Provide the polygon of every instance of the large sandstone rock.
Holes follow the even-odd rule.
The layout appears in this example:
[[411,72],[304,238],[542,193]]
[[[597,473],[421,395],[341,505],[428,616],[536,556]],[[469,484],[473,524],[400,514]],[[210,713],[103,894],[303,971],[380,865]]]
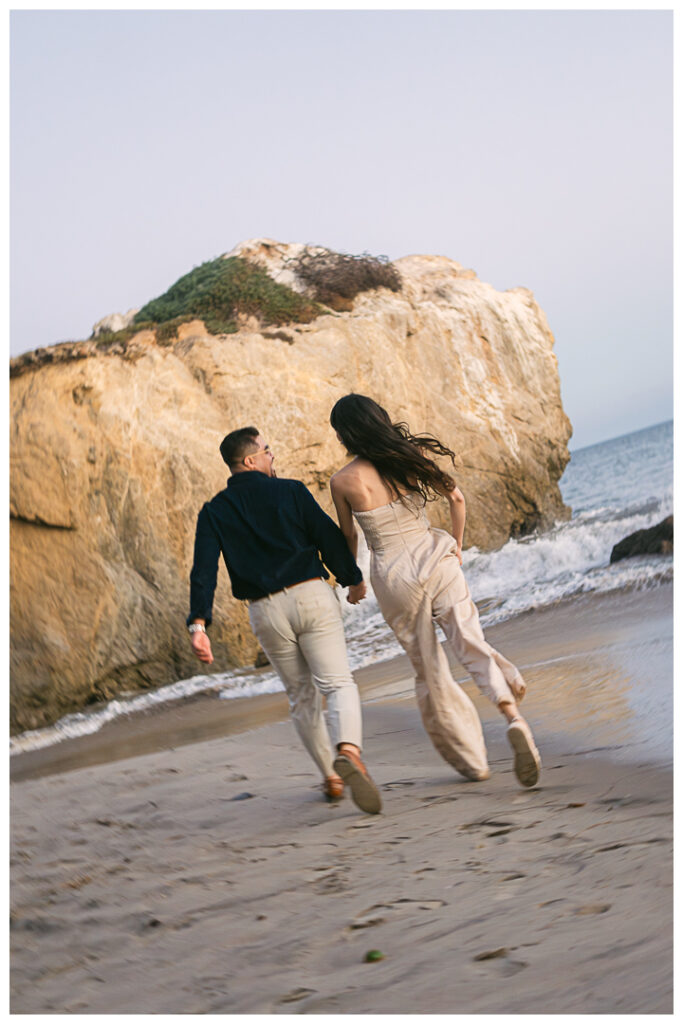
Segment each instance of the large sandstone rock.
[[[11,459],[12,728],[16,731],[43,725],[86,703],[199,673],[203,669],[191,655],[184,627],[196,516],[203,502],[224,486],[227,473],[217,449],[224,434],[237,426],[255,424],[274,447],[278,475],[300,477],[330,512],[327,482],[346,457],[327,421],[331,407],[338,397],[353,390],[373,396],[416,432],[431,431],[457,451],[457,479],[468,500],[467,545],[492,548],[568,514],[556,485],[566,463],[570,424],[562,409],[552,334],[530,291],[519,287],[500,294],[449,258],[411,255],[396,262],[405,282],[401,293],[380,290],[359,295],[350,313],[325,315],[310,324],[258,330],[247,326],[235,334],[211,338],[198,321],[182,325],[173,345],[156,345],[153,332],[141,332],[129,342],[101,348],[93,341],[52,347],[14,359],[11,369],[12,438]],[[225,570],[221,568],[212,631],[216,671],[255,659],[257,648],[243,607],[231,598]],[[286,262],[296,249],[261,239],[232,251],[261,261],[275,277],[292,273]],[[447,525],[445,502],[430,506],[433,522]]]

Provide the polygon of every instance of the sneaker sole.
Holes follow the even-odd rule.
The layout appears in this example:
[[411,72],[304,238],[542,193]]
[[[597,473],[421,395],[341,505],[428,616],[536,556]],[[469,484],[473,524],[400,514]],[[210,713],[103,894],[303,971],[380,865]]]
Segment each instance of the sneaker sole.
[[529,742],[526,731],[512,724],[507,731],[507,736],[514,753],[514,770],[520,784],[528,788],[535,786],[540,776],[541,761],[537,751]]
[[362,811],[372,814],[380,813],[382,806],[381,796],[375,784],[369,776],[364,774],[350,759],[341,755],[334,760],[334,769],[349,787],[353,801]]

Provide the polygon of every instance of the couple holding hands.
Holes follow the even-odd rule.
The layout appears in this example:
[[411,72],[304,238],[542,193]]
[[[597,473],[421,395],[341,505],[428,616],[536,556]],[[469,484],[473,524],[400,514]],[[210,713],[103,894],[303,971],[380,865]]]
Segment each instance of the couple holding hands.
[[[366,396],[350,393],[334,404],[329,423],[352,459],[329,481],[340,527],[321,509],[302,482],[275,476],[273,452],[254,426],[229,432],[219,449],[231,473],[227,487],[202,507],[197,522],[188,624],[194,653],[206,664],[214,661],[208,635],[220,553],[227,567],[234,597],[248,602],[251,627],[287,692],[292,719],[302,742],[320,770],[326,799],[341,799],[346,783],[357,806],[368,814],[381,811],[381,797],[361,758],[362,734],[360,698],[348,664],[339,599],[327,582],[326,565],[341,585],[349,588],[347,599],[353,605],[365,597],[366,587],[356,561],[359,524],[371,553],[370,580],[382,614],[409,657],[416,676],[416,694],[424,727],[440,755],[468,780],[479,781],[490,777],[480,719],[470,699],[453,679],[433,622],[440,624],[455,655],[506,720],[516,776],[523,786],[535,786],[542,765],[529,726],[516,707],[526,688],[519,670],[486,642],[461,567],[466,502],[453,477],[438,466],[434,456],[454,457],[454,453],[431,435],[412,435],[404,423],[393,423],[386,410]],[[449,502],[452,533],[431,527],[425,513],[426,502],[441,496]],[[327,700],[327,723],[322,711],[322,695]]]

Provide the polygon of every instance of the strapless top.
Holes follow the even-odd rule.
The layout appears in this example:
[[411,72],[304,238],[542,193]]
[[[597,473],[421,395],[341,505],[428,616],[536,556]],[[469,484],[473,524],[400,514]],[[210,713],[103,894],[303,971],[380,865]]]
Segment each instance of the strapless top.
[[426,516],[424,499],[418,493],[405,494],[403,502],[399,499],[374,509],[366,511],[352,512],[362,530],[371,553],[371,573],[385,575],[396,570],[423,583],[429,578],[442,558],[457,552],[457,545],[453,536],[445,531],[431,526]]

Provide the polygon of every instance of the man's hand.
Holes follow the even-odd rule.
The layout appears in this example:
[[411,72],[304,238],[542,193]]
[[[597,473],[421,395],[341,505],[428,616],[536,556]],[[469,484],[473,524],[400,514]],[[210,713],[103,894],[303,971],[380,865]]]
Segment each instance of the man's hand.
[[198,631],[191,634],[191,643],[193,651],[200,661],[209,664],[213,663],[213,658],[209,636],[206,632]]
[[359,583],[348,588],[347,601],[353,605],[358,603],[365,598],[367,592],[368,591],[364,580]]

